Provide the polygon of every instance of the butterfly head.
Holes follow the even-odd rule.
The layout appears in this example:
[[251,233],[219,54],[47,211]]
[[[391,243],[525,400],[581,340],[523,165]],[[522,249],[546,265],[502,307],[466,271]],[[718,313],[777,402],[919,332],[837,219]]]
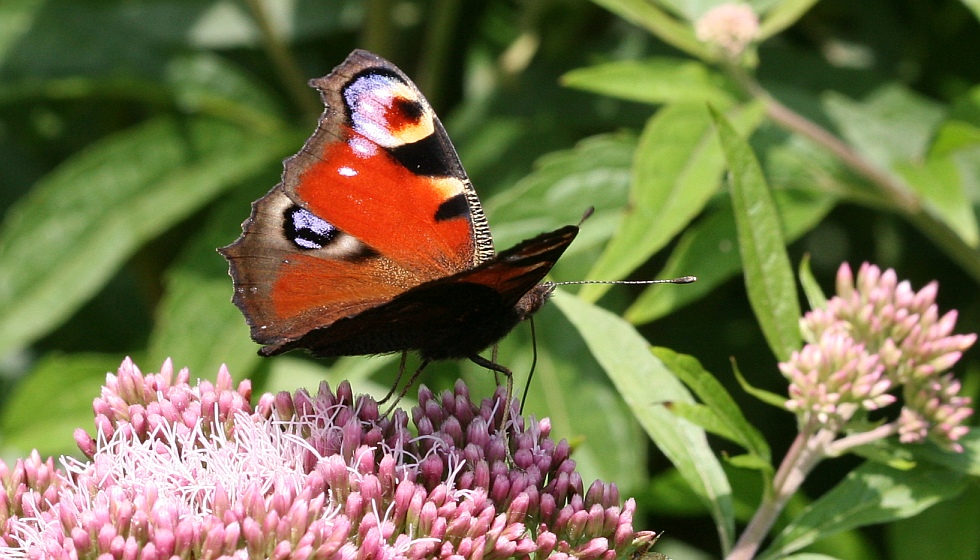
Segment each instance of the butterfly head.
[[548,299],[553,293],[556,287],[555,283],[547,282],[536,286],[521,297],[515,306],[518,317],[518,322],[525,320],[534,314],[542,308]]

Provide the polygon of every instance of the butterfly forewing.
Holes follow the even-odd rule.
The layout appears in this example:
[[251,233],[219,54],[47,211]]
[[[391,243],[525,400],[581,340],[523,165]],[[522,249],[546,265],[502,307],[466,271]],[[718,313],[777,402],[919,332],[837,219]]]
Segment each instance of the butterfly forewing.
[[366,51],[355,51],[331,74],[310,83],[321,91],[327,109],[316,131],[299,154],[287,161],[283,181],[284,191],[302,206],[378,251],[396,264],[425,279],[444,276],[473,267],[493,256],[493,245],[486,219],[474,190],[445,131],[431,107],[409,78],[391,63]]
[[314,134],[297,154],[284,162],[283,181],[255,204],[238,241],[220,251],[229,261],[235,288],[234,300],[247,319],[254,340],[264,345],[261,354],[270,355],[302,347],[323,356],[372,354],[416,349],[426,359],[470,357],[506,334],[515,324],[541,307],[551,288],[538,285],[578,231],[574,225],[542,235],[495,256],[489,228],[476,194],[440,121],[411,80],[390,62],[365,51],[355,51],[328,76],[313,81],[327,107]]

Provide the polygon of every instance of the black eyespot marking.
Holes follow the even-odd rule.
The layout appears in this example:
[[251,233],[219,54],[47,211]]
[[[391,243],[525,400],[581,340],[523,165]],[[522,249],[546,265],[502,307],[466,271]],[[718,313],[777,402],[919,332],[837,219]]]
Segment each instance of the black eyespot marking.
[[469,217],[469,208],[464,194],[460,193],[444,201],[439,207],[434,217],[437,222],[444,221],[459,217]]
[[380,254],[374,249],[364,244],[360,244],[357,250],[345,256],[346,260],[353,262],[358,262],[372,259],[379,258]]
[[389,149],[390,154],[405,167],[417,175],[442,177],[457,176],[451,156],[456,154],[452,147],[443,145],[438,134],[435,133],[413,143],[404,144]]
[[405,83],[397,73],[387,69],[378,67],[369,67],[351,77],[343,87],[341,93],[345,101],[344,108],[348,124],[353,122],[354,113],[358,108],[360,97],[378,89],[390,87],[393,82]]
[[339,232],[335,226],[298,206],[293,206],[284,211],[284,232],[287,238],[301,249],[320,249],[332,242]]
[[394,101],[394,108],[401,116],[404,121],[414,123],[418,123],[424,114],[425,113],[423,105],[419,101],[402,98],[396,98]]

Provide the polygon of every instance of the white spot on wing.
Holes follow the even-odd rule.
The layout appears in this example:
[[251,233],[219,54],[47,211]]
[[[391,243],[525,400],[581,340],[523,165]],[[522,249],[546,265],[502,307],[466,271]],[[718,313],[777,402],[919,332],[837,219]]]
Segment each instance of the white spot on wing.
[[359,156],[367,158],[367,157],[371,157],[377,154],[377,145],[373,143],[369,140],[363,137],[355,136],[347,140],[352,150]]
[[353,177],[358,175],[358,172],[354,169],[350,167],[344,166],[337,169],[339,175],[347,177]]

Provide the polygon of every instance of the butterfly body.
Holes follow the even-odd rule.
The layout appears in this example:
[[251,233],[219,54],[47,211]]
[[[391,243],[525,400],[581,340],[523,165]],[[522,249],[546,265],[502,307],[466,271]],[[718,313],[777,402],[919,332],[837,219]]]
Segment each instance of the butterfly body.
[[441,123],[414,84],[394,64],[365,51],[355,51],[328,76],[310,82],[319,89],[327,107],[316,131],[299,152],[284,162],[283,181],[255,203],[238,241],[219,250],[228,259],[235,286],[234,303],[241,309],[264,356],[303,347],[318,356],[363,355],[415,350],[426,360],[469,358],[496,342],[543,305],[554,287],[540,283],[579,231],[574,225],[537,236],[499,254],[495,253],[490,230],[478,198]]

